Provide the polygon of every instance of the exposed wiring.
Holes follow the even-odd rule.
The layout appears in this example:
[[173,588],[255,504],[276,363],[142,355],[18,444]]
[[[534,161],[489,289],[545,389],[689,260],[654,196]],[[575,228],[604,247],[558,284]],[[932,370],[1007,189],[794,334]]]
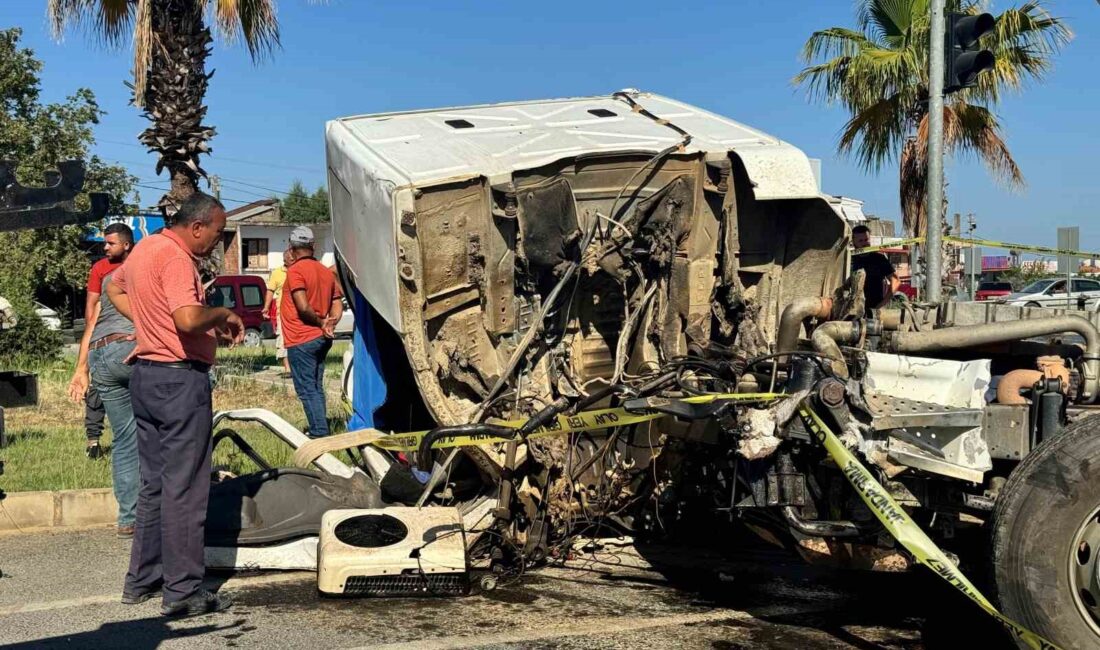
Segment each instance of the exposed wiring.
[[[492,399],[504,386],[510,379],[516,368],[524,357],[531,343],[542,329],[545,318],[554,306],[562,289],[579,269],[581,262],[573,262],[555,285],[544,301],[539,313],[531,324],[527,332],[517,345],[507,364],[497,380],[484,398],[475,415],[475,421],[480,419],[485,409],[485,402]],[[583,253],[591,242],[595,233],[598,220],[593,220],[592,224],[581,243],[580,250]]]

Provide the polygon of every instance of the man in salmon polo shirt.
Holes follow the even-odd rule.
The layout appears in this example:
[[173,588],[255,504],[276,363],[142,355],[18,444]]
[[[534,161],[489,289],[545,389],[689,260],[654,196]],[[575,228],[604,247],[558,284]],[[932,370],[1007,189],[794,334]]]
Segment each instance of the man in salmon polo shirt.
[[335,326],[342,315],[342,294],[334,273],[314,258],[314,233],[307,226],[299,226],[293,230],[288,240],[293,260],[288,269],[281,297],[280,311],[284,342],[290,364],[293,383],[306,415],[309,427],[308,436],[316,438],[329,434],[323,380],[325,358],[332,345]]
[[243,340],[242,319],[226,308],[206,306],[197,261],[211,255],[221,238],[227,216],[220,201],[198,191],[182,203],[169,228],[143,239],[114,275],[107,294],[120,313],[134,321],[137,342],[133,373],[130,385],[134,415],[137,423],[141,482],[134,539],[122,597],[123,604],[139,604],[162,592],[162,613],[167,616],[186,616],[224,610],[233,604],[228,596],[204,590],[204,532],[210,485],[212,410],[209,372],[219,339],[230,344]]

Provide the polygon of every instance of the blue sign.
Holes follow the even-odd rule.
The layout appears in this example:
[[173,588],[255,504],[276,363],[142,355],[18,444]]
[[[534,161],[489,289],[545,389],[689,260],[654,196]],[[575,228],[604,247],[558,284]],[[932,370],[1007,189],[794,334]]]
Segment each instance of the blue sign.
[[133,230],[135,243],[144,237],[164,227],[163,217],[158,213],[148,213],[135,216],[119,217],[109,217],[101,224],[94,225],[86,241],[103,241],[102,228],[112,223],[125,223]]

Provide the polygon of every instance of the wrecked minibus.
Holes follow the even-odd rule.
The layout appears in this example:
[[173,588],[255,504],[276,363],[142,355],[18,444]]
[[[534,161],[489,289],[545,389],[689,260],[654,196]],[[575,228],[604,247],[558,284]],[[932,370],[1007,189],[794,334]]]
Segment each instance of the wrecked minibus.
[[[338,270],[353,299],[357,328],[349,391],[355,414],[345,441],[314,442],[272,414],[257,410],[218,413],[218,436],[247,446],[229,427],[233,421],[258,421],[295,447],[295,465],[221,481],[212,493],[207,560],[214,566],[316,567],[322,520],[330,510],[422,506],[456,510],[469,557],[503,573],[564,556],[579,536],[671,536],[683,521],[732,518],[811,562],[878,570],[906,570],[915,560],[853,488],[799,411],[809,404],[847,451],[957,566],[978,577],[1007,617],[1068,649],[1100,644],[1100,421],[1087,417],[1100,392],[1100,336],[1096,313],[978,303],[929,304],[900,298],[889,308],[867,312],[861,272],[849,274],[850,228],[820,191],[809,159],[794,146],[748,126],[666,97],[630,90],[604,96],[357,116],[326,124],[327,169]],[[409,570],[340,583],[351,593],[384,593]],[[368,537],[403,536],[410,526],[395,515],[358,532]]]

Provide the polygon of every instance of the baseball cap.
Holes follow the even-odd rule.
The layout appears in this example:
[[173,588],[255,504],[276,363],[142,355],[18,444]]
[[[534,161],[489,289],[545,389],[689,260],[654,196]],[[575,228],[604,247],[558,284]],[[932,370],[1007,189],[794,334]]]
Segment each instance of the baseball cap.
[[312,230],[306,226],[297,226],[291,233],[289,239],[291,244],[310,244],[314,243],[314,235]]

